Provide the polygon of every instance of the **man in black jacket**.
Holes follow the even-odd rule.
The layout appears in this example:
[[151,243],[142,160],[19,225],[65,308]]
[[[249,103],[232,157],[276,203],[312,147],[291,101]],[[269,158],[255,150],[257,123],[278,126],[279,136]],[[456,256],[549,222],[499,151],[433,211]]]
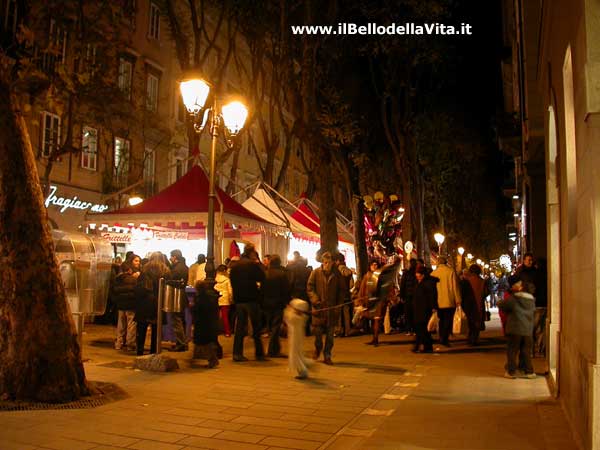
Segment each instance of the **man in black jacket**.
[[416,287],[418,282],[416,277],[417,261],[416,259],[409,259],[409,268],[404,270],[402,276],[400,284],[400,296],[404,305],[404,309],[406,328],[407,334],[412,334],[415,330],[413,314],[413,300]]
[[121,265],[121,273],[116,277],[113,289],[113,297],[118,310],[117,335],[115,345],[115,350],[121,350],[125,345],[127,350],[136,351],[136,323],[134,319],[135,313],[135,288],[140,271],[135,271],[131,263],[127,261]]
[[281,352],[280,340],[279,336],[283,319],[283,312],[291,298],[290,295],[290,286],[286,269],[281,266],[281,260],[280,255],[270,255],[269,262],[269,266],[267,270],[265,279],[261,286],[262,298],[262,308],[269,328],[270,336],[267,355],[271,357],[281,357]]
[[252,244],[247,244],[239,261],[231,266],[230,277],[233,293],[233,299],[236,309],[237,316],[233,348],[233,361],[240,362],[249,360],[243,354],[243,341],[248,332],[248,318],[251,322],[255,347],[255,358],[260,361],[265,361],[263,346],[260,335],[261,329],[259,299],[259,284],[265,280],[265,273],[261,267],[257,252]]
[[[176,250],[171,251],[170,264],[171,262],[170,275],[170,279],[173,281],[178,281],[182,283],[182,287],[184,290],[189,274],[189,270],[185,263],[185,259],[183,256],[181,251],[176,249]],[[175,345],[170,351],[181,352],[188,350],[187,340],[185,334],[185,328],[184,324],[185,314],[183,311],[179,312],[170,313],[174,335],[176,341]],[[182,298],[186,298],[185,293]]]

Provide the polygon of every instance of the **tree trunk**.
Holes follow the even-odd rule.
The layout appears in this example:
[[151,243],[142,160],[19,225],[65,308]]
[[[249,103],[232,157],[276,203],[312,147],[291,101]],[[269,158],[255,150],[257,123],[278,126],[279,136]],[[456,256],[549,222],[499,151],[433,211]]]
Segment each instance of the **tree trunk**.
[[338,238],[335,203],[333,193],[333,185],[331,179],[332,162],[329,153],[329,149],[322,148],[320,157],[315,169],[315,179],[317,204],[319,208],[320,232],[321,247],[318,254],[328,251],[333,253],[337,251],[338,245]]
[[369,268],[368,254],[365,237],[364,214],[364,202],[362,198],[358,196],[354,196],[352,200],[352,217],[353,223],[356,258],[357,275],[359,280],[366,274]]
[[0,283],[0,390],[0,396],[11,399],[48,402],[67,402],[89,394],[76,331],[66,302],[64,288],[55,259],[52,240],[34,156],[24,119],[16,109],[16,103],[9,93],[9,87],[4,81],[0,81],[0,150]]

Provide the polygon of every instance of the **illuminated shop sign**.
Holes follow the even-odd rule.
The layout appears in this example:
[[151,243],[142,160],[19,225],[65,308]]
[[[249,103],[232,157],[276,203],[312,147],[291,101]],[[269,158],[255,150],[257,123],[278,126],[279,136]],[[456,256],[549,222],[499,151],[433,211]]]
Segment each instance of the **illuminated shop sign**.
[[132,239],[132,235],[127,233],[119,233],[105,232],[101,233],[102,238],[103,238],[111,243],[127,243],[127,244],[131,243]]
[[64,213],[68,209],[89,210],[93,212],[103,212],[109,208],[109,205],[97,204],[79,199],[77,195],[71,198],[61,197],[57,195],[58,186],[51,185],[49,194],[45,201],[45,206],[49,207],[51,204],[60,208],[60,213]]

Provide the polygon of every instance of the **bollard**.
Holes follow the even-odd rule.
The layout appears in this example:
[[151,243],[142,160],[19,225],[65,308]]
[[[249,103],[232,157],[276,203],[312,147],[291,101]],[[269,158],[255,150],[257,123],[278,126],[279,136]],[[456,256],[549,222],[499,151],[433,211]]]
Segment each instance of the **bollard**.
[[159,283],[158,293],[157,322],[157,332],[156,353],[160,354],[162,350],[162,311],[164,299],[165,278],[160,278]]

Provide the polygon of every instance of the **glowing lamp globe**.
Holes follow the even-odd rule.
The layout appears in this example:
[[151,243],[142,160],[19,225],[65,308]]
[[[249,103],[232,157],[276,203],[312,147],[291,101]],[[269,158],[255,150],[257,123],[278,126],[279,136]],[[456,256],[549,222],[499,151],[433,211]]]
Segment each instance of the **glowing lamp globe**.
[[180,90],[184,104],[188,112],[195,115],[203,109],[210,91],[210,86],[203,79],[190,79],[180,83]]
[[223,121],[225,126],[232,135],[236,135],[240,132],[244,125],[248,115],[248,109],[240,101],[234,101],[222,107],[222,113]]

